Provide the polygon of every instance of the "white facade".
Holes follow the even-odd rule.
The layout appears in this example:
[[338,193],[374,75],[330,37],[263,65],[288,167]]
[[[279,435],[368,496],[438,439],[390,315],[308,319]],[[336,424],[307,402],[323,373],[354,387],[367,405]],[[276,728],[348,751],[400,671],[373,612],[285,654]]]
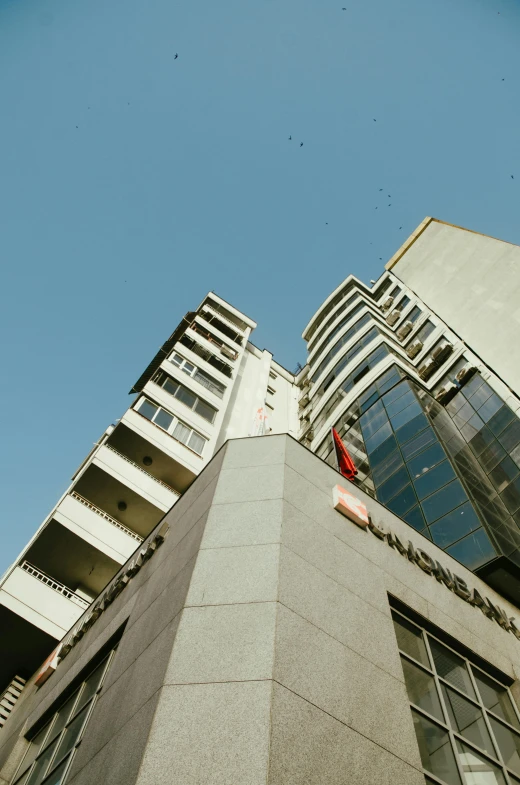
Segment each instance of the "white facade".
[[464,340],[516,393],[520,395],[520,350],[517,338],[520,322],[520,248],[515,245],[433,219],[427,218],[386,266],[393,274],[427,303],[429,308],[456,331]]
[[[271,352],[258,350],[249,340],[256,323],[216,295],[210,292],[196,311],[188,313],[131,391],[138,394],[116,425],[109,426],[72,479],[69,488],[16,561],[0,581],[0,628],[20,641],[25,651],[35,647],[35,667],[42,658],[36,639],[42,651],[63,637],[89,604],[186,489],[227,439],[274,433],[298,433],[297,394],[293,375],[274,362]],[[19,673],[8,656],[0,670],[0,691]]]

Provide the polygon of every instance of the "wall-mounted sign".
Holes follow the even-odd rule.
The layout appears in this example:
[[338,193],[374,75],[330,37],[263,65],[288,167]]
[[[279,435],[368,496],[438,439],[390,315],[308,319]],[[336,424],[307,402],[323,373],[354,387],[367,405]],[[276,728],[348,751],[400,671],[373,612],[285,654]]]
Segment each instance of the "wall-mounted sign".
[[139,571],[146,561],[150,559],[164,540],[169,528],[168,524],[163,524],[158,533],[139,552],[131,561],[121,574],[116,576],[85,616],[80,619],[77,626],[72,628],[63,640],[47,659],[42,666],[35,681],[36,686],[42,686],[76,644],[122,591]]
[[[337,484],[333,489],[333,507],[354,522],[359,526],[390,546],[406,559],[416,565],[427,574],[433,576],[436,580],[469,604],[480,609],[483,614],[520,639],[520,630],[515,623],[515,617],[509,617],[505,610],[491,602],[488,598],[484,598],[476,588],[470,589],[463,579],[443,566],[436,560],[423,550],[415,547],[410,540],[405,545],[397,535],[374,524],[367,511],[366,506],[349,492]],[[366,518],[362,515],[364,510]]]

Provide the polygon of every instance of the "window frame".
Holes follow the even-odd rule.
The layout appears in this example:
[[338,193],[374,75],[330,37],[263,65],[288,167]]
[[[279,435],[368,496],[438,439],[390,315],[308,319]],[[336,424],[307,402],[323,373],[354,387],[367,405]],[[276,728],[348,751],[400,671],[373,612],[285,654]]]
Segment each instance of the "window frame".
[[[205,447],[209,441],[209,438],[193,427],[182,420],[172,412],[143,395],[135,403],[133,409],[137,413],[179,443],[199,457],[202,457]],[[200,453],[187,444],[174,436],[174,432],[178,424],[190,430],[190,431],[205,442]],[[163,412],[173,418],[167,430],[154,421],[159,412]],[[146,402],[157,409],[152,419],[141,413],[140,409]]]
[[[459,777],[462,784],[466,782],[456,742],[467,747],[500,769],[505,781],[509,785],[516,785],[520,779],[520,769],[517,773],[505,763],[490,721],[489,716],[520,738],[520,711],[510,691],[510,685],[506,684],[507,677],[500,681],[495,672],[491,673],[460,650],[456,649],[429,629],[416,621],[413,614],[408,615],[391,603],[392,622],[397,617],[403,619],[409,625],[413,625],[420,634],[427,654],[428,662],[427,666],[399,647],[399,643],[396,635],[396,644],[400,658],[411,663],[421,671],[433,679],[443,715],[442,720],[411,701],[407,693],[410,709],[438,727],[448,734]],[[480,710],[488,734],[495,751],[494,756],[452,728],[443,688],[451,690]],[[430,638],[447,649],[463,662],[476,698],[469,695],[461,689],[441,676],[437,671],[430,644]],[[491,710],[487,708],[481,694],[473,671],[496,683],[505,689],[519,724],[517,728]],[[423,767],[423,773],[427,782],[431,781],[443,785],[447,785],[445,781]]]
[[[48,749],[53,747],[51,755],[43,770],[43,776],[38,777],[38,782],[44,785],[60,766],[65,765],[60,780],[60,785],[65,781],[70,770],[76,751],[82,740],[85,729],[91,717],[99,695],[103,688],[107,673],[112,663],[117,649],[116,645],[111,651],[96,664],[70,694],[62,701],[42,728],[34,734],[33,739],[37,737],[41,731],[47,729],[36,754],[28,767],[24,767],[24,762],[31,750],[31,744],[27,749],[11,781],[11,785],[24,785],[31,777],[36,768],[38,762]],[[82,714],[85,714],[79,730],[73,743],[66,751],[59,756],[60,749],[69,729]],[[99,668],[103,670],[97,686],[93,693],[84,704],[80,705],[89,680]],[[72,697],[74,699],[67,715],[67,719],[57,734],[53,730],[62,709],[67,706]]]

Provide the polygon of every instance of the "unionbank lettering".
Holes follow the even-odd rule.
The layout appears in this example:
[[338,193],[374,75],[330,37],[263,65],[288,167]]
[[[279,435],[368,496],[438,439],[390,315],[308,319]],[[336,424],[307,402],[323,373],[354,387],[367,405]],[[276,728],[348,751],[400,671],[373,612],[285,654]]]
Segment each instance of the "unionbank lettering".
[[378,539],[385,542],[402,556],[425,572],[469,604],[479,609],[483,614],[520,639],[520,630],[515,622],[515,618],[508,616],[507,612],[492,602],[487,597],[483,597],[477,589],[468,587],[467,583],[459,576],[446,568],[424,550],[415,546],[410,540],[406,544],[390,530],[385,530],[373,523],[368,513],[366,506],[345,489],[338,485],[333,490],[333,507],[362,528],[368,531]]

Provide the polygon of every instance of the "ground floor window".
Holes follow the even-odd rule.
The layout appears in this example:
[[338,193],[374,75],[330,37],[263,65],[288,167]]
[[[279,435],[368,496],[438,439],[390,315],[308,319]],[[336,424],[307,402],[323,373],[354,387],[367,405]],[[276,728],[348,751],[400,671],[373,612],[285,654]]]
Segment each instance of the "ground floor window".
[[33,738],[13,781],[13,785],[60,785],[65,782],[76,749],[80,741],[102,685],[115,650],[113,650],[90,673],[87,677],[62,704],[45,725]]
[[520,785],[520,726],[519,715],[508,688],[508,679],[498,680],[496,671],[492,675],[440,640],[400,612],[392,610],[394,624],[414,726],[427,785]]

